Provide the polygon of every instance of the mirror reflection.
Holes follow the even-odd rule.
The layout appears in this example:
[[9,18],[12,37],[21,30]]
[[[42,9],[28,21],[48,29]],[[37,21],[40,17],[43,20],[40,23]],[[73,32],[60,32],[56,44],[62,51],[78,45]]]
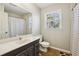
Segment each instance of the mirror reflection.
[[[7,4],[1,4],[4,5],[4,10],[5,11],[1,12],[0,13],[2,16],[0,16],[0,39],[8,38],[9,37],[13,37],[21,35],[25,35],[33,33],[32,32],[32,14],[26,10],[23,9],[19,7],[9,3],[5,3]],[[3,21],[3,19],[4,19],[4,20]]]

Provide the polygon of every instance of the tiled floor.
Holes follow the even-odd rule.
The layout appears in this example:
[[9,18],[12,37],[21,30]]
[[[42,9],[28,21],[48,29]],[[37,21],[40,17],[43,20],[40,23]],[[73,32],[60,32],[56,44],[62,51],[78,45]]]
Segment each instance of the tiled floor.
[[47,52],[44,52],[40,51],[40,56],[69,56],[72,55],[64,52],[61,52],[61,51],[50,48],[49,47]]

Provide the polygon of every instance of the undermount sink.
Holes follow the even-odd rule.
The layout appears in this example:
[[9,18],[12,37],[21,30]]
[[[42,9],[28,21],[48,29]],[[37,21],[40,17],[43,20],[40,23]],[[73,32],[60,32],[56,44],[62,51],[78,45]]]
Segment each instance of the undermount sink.
[[17,40],[17,42],[15,43],[20,44],[25,44],[34,40],[36,38],[22,38],[24,39]]
[[18,40],[17,39],[16,44],[22,44],[27,43],[28,39],[23,39],[22,40]]

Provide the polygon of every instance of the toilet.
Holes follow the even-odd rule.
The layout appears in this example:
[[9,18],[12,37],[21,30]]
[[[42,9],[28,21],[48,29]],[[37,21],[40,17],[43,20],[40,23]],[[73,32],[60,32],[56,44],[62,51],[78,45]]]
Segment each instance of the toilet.
[[41,36],[39,44],[40,44],[40,51],[47,52],[47,48],[49,47],[50,44],[48,43],[50,42],[42,41],[42,36]]

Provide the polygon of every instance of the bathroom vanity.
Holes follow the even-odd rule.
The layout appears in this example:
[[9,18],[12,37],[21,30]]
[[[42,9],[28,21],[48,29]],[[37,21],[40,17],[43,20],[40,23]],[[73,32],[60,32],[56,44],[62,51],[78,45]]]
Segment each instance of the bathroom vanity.
[[2,55],[5,56],[38,56],[39,52],[39,39],[38,39],[34,41],[29,43],[30,44],[27,44],[19,48],[9,52],[5,54]]
[[0,49],[1,47],[0,51],[0,55],[3,56],[38,56],[39,54],[39,42],[40,38],[38,37],[34,38],[33,39],[31,38],[30,38],[22,40],[14,40],[14,41],[3,44],[2,43],[2,47],[0,44]]

